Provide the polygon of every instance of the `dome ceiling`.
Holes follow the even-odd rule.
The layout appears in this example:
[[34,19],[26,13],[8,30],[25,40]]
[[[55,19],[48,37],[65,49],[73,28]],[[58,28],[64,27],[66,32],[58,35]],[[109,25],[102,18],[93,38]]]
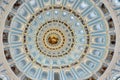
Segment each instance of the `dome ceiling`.
[[0,53],[0,80],[58,80],[120,80],[120,45],[119,41],[120,39],[119,35],[120,27],[119,21],[120,17],[120,0],[1,0],[0,3],[0,46],[1,44]]

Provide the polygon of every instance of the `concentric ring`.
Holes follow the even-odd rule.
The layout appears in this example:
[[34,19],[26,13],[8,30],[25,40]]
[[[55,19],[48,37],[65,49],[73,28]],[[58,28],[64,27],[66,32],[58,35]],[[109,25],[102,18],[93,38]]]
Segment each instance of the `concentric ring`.
[[[27,1],[21,5],[17,11],[18,11],[13,18],[10,24],[10,28],[9,32],[8,39],[10,54],[12,58],[14,61],[15,65],[19,70],[20,72],[25,73],[26,76],[34,80],[50,80],[55,80],[51,77],[57,75],[61,77],[57,80],[66,80],[70,79],[72,80],[76,80],[93,79],[90,77],[94,77],[96,79],[97,79],[95,74],[99,73],[103,74],[102,70],[107,69],[108,64],[106,64],[106,59],[108,58],[110,50],[111,50],[109,46],[110,44],[110,39],[112,35],[114,38],[114,34],[109,32],[109,25],[104,17],[105,16],[99,8],[100,7],[94,7],[97,5],[90,0],[29,0],[31,1]],[[113,42],[114,44],[114,40],[113,38]]]

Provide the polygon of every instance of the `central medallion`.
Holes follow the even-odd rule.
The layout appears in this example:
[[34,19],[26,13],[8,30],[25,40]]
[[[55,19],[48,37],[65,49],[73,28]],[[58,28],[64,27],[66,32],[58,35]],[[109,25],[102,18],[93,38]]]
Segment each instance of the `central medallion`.
[[65,41],[65,36],[64,35],[60,30],[56,29],[47,29],[49,30],[44,32],[46,32],[43,37],[43,40],[45,47],[51,50],[55,50],[59,49],[64,45]]
[[58,40],[58,35],[54,34],[51,34],[48,39],[48,42],[53,45],[58,43],[59,39]]

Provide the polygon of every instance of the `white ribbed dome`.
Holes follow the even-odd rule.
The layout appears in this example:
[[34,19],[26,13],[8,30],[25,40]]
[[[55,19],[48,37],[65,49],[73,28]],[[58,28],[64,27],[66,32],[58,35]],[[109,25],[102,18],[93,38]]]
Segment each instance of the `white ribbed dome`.
[[0,3],[0,43],[1,46],[0,51],[0,80],[57,80],[120,80],[120,48],[119,38],[120,28],[120,0],[1,0]]

